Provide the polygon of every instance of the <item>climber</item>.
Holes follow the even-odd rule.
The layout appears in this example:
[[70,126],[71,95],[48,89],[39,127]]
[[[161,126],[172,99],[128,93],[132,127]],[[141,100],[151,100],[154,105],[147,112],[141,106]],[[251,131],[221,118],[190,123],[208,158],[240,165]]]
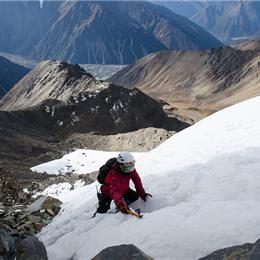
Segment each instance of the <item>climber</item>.
[[[99,182],[103,184],[101,187],[101,191],[98,195],[99,203],[97,213],[106,213],[110,209],[110,205],[113,199],[118,209],[123,213],[127,214],[129,209],[128,205],[136,201],[139,197],[146,202],[147,196],[153,197],[152,195],[145,192],[140,178],[135,168],[135,160],[132,154],[128,152],[120,152],[117,158],[113,158],[109,160],[105,165],[100,168],[99,175],[97,178]],[[136,191],[132,190],[129,186],[130,179],[132,180],[135,186]]]

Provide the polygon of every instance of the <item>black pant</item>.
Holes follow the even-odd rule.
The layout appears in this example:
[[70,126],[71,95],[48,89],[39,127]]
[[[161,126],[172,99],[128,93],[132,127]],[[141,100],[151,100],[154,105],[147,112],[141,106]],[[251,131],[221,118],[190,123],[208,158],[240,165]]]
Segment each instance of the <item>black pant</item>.
[[[105,195],[101,193],[98,193],[99,207],[98,205],[97,213],[105,213],[110,209],[110,205],[112,201],[112,199],[111,199]],[[129,188],[123,196],[124,201],[129,205],[135,201],[139,198],[139,196],[137,192]]]

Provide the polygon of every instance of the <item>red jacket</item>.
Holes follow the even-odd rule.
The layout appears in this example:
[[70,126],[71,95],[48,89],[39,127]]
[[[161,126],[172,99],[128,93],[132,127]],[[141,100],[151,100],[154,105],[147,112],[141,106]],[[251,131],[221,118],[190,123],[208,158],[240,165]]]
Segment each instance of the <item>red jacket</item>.
[[108,173],[107,177],[105,179],[105,183],[102,185],[101,190],[103,194],[114,200],[117,205],[121,200],[122,200],[123,196],[129,188],[129,186],[130,178],[133,182],[136,190],[139,195],[140,196],[144,195],[145,192],[140,178],[136,170],[133,171],[129,173],[122,173],[120,169],[118,164],[116,163],[113,167]]

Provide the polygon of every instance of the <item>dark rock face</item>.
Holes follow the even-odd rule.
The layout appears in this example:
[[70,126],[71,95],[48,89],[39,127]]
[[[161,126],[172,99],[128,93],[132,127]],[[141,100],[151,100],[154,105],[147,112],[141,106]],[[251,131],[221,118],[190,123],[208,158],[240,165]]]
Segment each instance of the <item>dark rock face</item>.
[[37,2],[0,2],[0,21],[1,25],[0,32],[0,50],[30,56],[37,59],[58,59],[77,63],[108,64],[129,64],[149,53],[169,49],[201,49],[222,46],[219,41],[203,29],[185,18],[177,15],[163,7],[144,2],[119,2],[103,1],[98,2],[80,1],[59,2],[51,1],[44,1],[42,9]]
[[[133,131],[141,128],[152,127],[165,128],[163,129],[179,131],[188,126],[188,125],[174,118],[168,118],[158,102],[136,89],[131,90],[113,85],[98,92],[91,92],[81,93],[77,96],[70,98],[66,103],[62,102],[45,101],[40,105],[30,109],[21,111],[4,112],[0,112],[0,125],[15,124],[25,128],[30,126],[31,131],[34,129],[39,131],[41,129],[46,135],[49,131],[60,138],[66,137],[73,133],[83,133],[94,132],[100,134],[113,134]],[[27,153],[34,152],[28,149]]]
[[0,227],[0,259],[14,259],[15,255],[15,239],[4,229]]
[[103,250],[97,255],[91,260],[110,260],[114,259],[127,260],[131,259],[132,260],[153,260],[153,258],[147,255],[142,251],[132,244],[128,245],[123,245],[125,244],[122,245],[109,247]]
[[29,72],[29,69],[11,62],[8,60],[0,56],[0,98],[6,94],[12,86],[13,86],[22,78]]
[[40,241],[34,236],[29,236],[21,241],[18,246],[17,248],[16,259],[19,260],[48,260],[47,253],[47,252],[43,243]]
[[257,240],[254,244],[248,243],[243,245],[230,247],[228,248],[218,250],[205,257],[198,259],[201,260],[243,260],[259,260],[260,258],[260,240]]

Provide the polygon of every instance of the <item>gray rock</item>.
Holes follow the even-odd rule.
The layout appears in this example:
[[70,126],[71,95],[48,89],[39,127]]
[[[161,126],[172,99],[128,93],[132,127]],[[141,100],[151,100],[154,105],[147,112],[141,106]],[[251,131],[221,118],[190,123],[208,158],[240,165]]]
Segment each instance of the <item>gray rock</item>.
[[205,257],[198,259],[201,260],[259,260],[260,258],[260,239],[253,243],[254,244],[248,243],[241,245],[230,247],[218,250]]
[[18,245],[17,249],[16,260],[48,260],[47,253],[44,244],[40,241],[34,236],[29,236],[21,241]]
[[117,259],[124,260],[153,260],[153,258],[147,255],[142,251],[132,244],[126,245],[128,244],[123,244],[116,246],[108,247],[100,252],[100,253],[93,258],[91,259],[94,260],[119,260]]
[[41,197],[39,198],[27,207],[26,210],[27,212],[31,213],[39,211],[42,209],[42,205],[45,201],[48,198],[46,197]]
[[15,239],[11,236],[10,235],[5,229],[1,228],[0,231],[0,259],[3,260],[1,259],[5,260],[14,259],[15,253]]
[[62,202],[57,199],[50,197],[41,197],[35,201],[26,208],[26,211],[30,213],[32,213],[44,210],[44,211],[48,212],[50,211],[55,214],[50,214],[56,216],[59,212]]

